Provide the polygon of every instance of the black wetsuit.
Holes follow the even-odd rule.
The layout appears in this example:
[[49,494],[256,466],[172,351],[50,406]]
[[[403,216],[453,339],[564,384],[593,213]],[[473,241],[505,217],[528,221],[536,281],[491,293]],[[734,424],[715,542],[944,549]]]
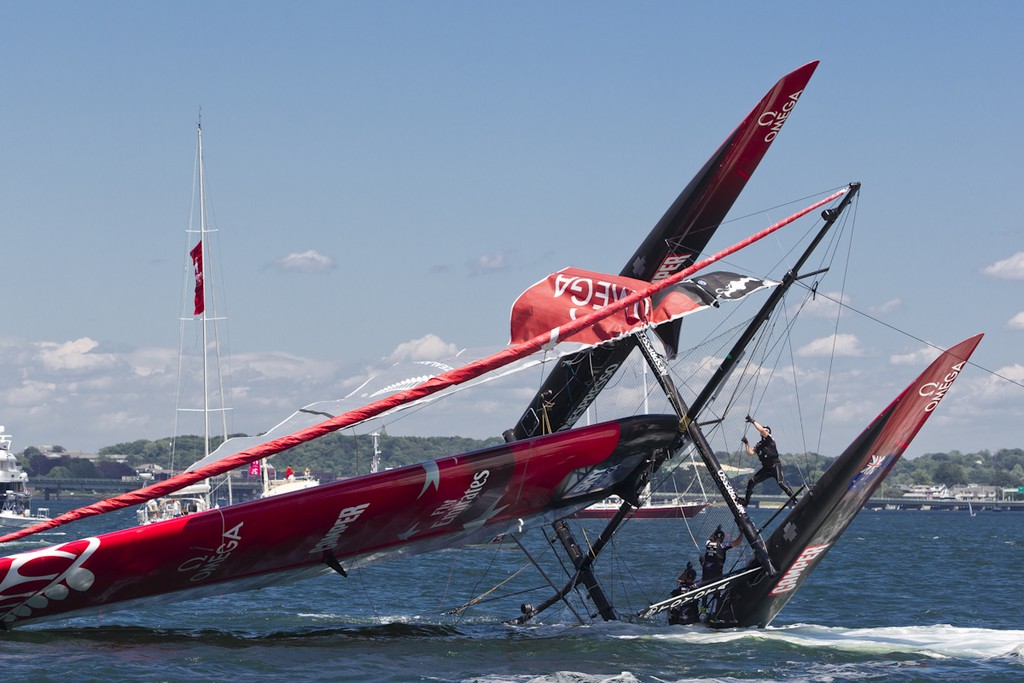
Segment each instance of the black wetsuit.
[[[695,600],[687,604],[669,609],[668,623],[674,625],[684,625],[698,622],[700,620],[698,602]],[[670,595],[677,596],[697,588],[697,582],[681,583]]]
[[748,483],[744,502],[744,506],[748,505],[755,485],[770,478],[775,478],[779,486],[790,498],[794,498],[794,492],[785,482],[780,459],[776,445],[770,434],[765,436],[755,445],[754,450],[761,463],[761,468],[756,472]]
[[722,542],[709,540],[706,545],[705,554],[701,557],[700,562],[702,569],[701,583],[705,585],[722,578],[727,551],[732,547]]

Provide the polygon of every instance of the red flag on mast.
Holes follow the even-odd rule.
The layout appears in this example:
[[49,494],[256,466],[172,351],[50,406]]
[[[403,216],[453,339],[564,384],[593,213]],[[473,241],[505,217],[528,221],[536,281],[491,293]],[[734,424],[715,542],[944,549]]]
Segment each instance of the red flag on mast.
[[199,315],[203,313],[205,308],[204,295],[203,272],[203,258],[202,241],[200,241],[190,252],[194,268],[196,280],[194,302],[194,315]]

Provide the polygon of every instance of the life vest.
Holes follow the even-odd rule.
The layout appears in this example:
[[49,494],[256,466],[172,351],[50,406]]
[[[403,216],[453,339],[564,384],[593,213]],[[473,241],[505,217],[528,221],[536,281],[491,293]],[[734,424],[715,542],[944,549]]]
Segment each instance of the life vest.
[[719,569],[723,567],[726,559],[726,551],[723,545],[714,541],[708,541],[706,545],[706,551],[700,562],[701,566],[706,570],[710,567]]
[[[699,609],[697,601],[693,601],[686,605],[670,608],[669,613],[669,623],[676,625],[685,625],[695,623],[700,620]],[[681,585],[672,591],[672,596],[677,596],[694,589],[698,585],[694,582],[689,582]]]
[[779,461],[779,454],[773,438],[769,435],[762,438],[756,445],[754,450],[762,465],[773,465]]

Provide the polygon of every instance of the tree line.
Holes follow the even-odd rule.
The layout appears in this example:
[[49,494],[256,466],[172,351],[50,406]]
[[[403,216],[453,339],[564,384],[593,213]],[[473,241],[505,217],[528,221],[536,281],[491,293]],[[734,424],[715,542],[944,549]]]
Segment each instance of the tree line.
[[[59,447],[54,448],[60,458],[49,457],[33,446],[26,448],[18,459],[30,477],[119,478],[135,475],[141,465],[156,465],[168,471],[180,471],[204,455],[204,446],[200,436],[184,436],[176,439],[140,440],[119,443],[101,448],[95,461],[72,457]],[[1024,449],[1002,449],[997,451],[930,453],[912,459],[902,458],[886,480],[883,495],[896,495],[900,486],[922,484],[942,484],[949,486],[972,484],[1005,488],[1024,486]],[[373,454],[372,436],[334,433],[301,445],[274,457],[270,463],[281,472],[288,466],[300,472],[307,468],[323,482],[369,473]],[[380,435],[380,469],[394,468],[493,446],[503,442],[498,436],[483,440],[460,437],[409,437]],[[816,480],[833,459],[816,453],[782,454],[786,480],[792,484]],[[679,470],[673,476],[676,489],[684,492],[689,484],[687,470]],[[722,462],[737,462],[736,454],[718,453]],[[221,438],[211,442],[211,451],[220,445]],[[734,480],[745,483],[747,475],[739,475]],[[748,467],[753,465],[744,458],[739,462]]]

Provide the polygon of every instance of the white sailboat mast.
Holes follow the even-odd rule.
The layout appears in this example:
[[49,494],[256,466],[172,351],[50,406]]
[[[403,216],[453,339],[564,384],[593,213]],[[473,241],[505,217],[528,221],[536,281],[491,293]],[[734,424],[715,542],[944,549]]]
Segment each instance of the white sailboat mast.
[[[201,411],[203,415],[202,436],[202,459],[208,457],[212,451],[211,412],[219,412],[221,417],[222,438],[226,440],[228,435],[227,414],[228,409],[221,356],[219,323],[225,319],[218,315],[217,306],[218,293],[213,280],[216,268],[209,257],[214,252],[209,245],[210,234],[218,231],[210,225],[206,189],[205,162],[203,156],[202,123],[201,118],[197,124],[196,176],[198,187],[198,227],[191,220],[188,232],[192,234],[198,233],[198,253],[191,251],[196,280],[196,302],[200,311],[193,314],[200,327],[199,334],[202,380],[202,407],[179,409],[188,412]],[[228,504],[233,500],[231,479],[226,477]],[[212,391],[218,391],[219,403],[210,396]],[[210,352],[216,353],[211,364]],[[215,372],[216,376],[211,378],[211,372]]]
[[203,277],[201,283],[201,289],[204,305],[201,314],[202,361],[203,365],[203,405],[204,427],[204,458],[210,455],[210,424],[208,346],[208,323],[207,308],[205,304],[207,300],[207,274],[208,262],[206,258],[206,245],[207,220],[204,166],[202,147],[202,130],[200,121],[197,127],[198,162],[200,205],[199,215],[200,231],[200,261],[203,265]]

